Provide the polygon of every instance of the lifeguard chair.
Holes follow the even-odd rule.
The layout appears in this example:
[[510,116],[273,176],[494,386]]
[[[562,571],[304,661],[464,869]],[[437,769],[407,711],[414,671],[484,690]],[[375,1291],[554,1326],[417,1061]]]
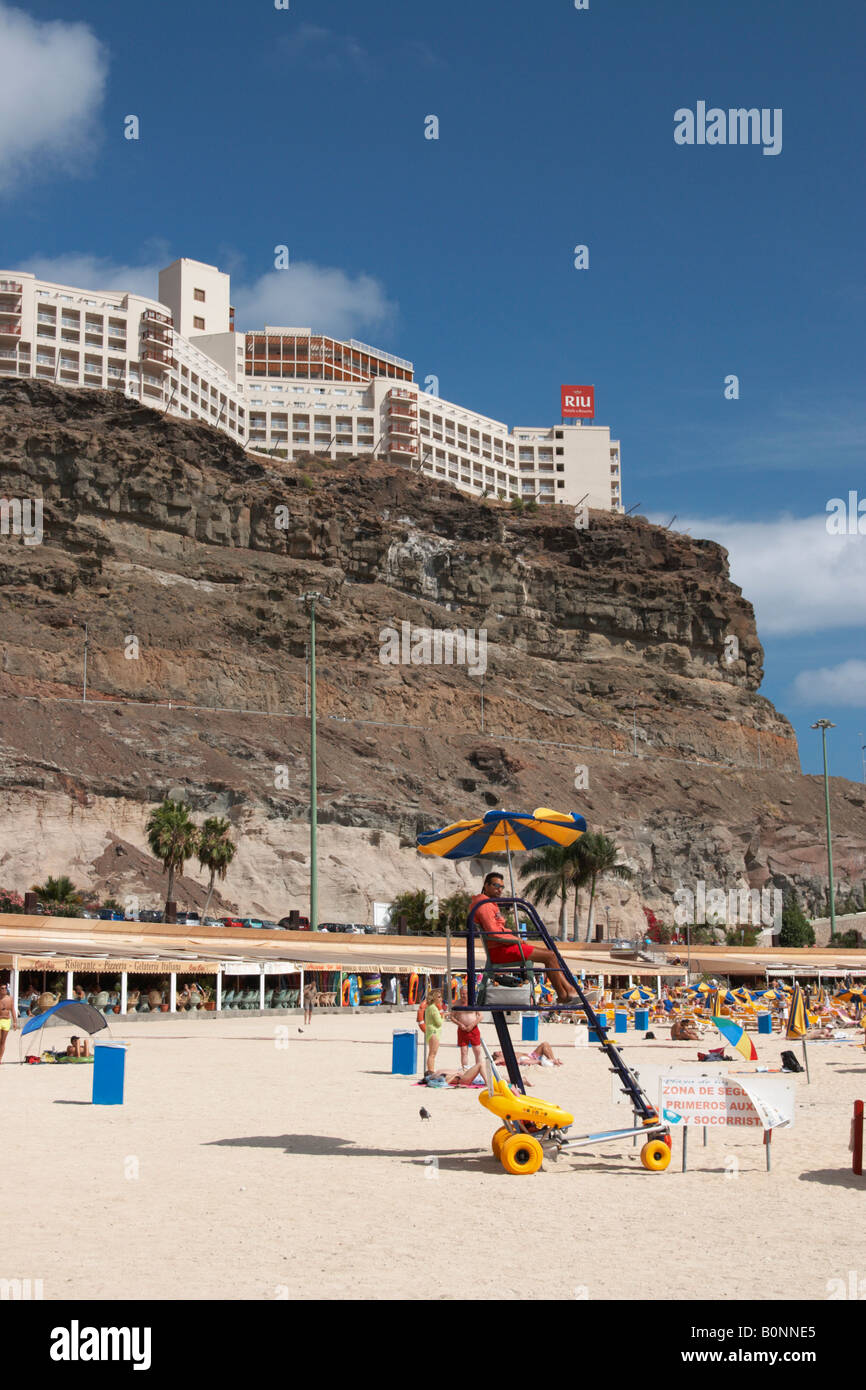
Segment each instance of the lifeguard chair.
[[[568,1149],[639,1136],[645,1140],[640,1156],[644,1167],[658,1172],[669,1166],[671,1149],[669,1129],[607,1034],[607,1030],[531,903],[515,897],[497,900],[501,911],[512,907],[516,924],[525,915],[531,934],[552,951],[559,965],[543,967],[548,975],[558,969],[575,990],[576,998],[573,1003],[536,1004],[533,999],[535,975],[531,960],[496,965],[489,960],[489,946],[502,937],[481,932],[474,921],[480,902],[467,915],[467,1004],[452,1006],[452,1013],[480,1010],[491,1014],[508,1073],[510,1087],[500,1079],[488,1051],[488,1086],[478,1099],[504,1122],[494,1137],[493,1151],[510,1173],[534,1173],[540,1165],[545,1141],[552,1146],[555,1158]],[[530,1097],[528,1105],[520,1102],[526,1091],[508,1027],[507,1016],[510,1012],[581,1012],[618,1077],[634,1111],[634,1124],[627,1128],[573,1137],[567,1134],[572,1117],[559,1108]],[[480,982],[476,983],[476,943],[480,940],[486,959]]]

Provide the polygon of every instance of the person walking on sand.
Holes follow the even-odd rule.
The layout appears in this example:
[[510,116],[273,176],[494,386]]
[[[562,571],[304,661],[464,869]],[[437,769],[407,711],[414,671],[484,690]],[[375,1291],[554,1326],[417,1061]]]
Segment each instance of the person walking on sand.
[[439,1047],[444,1020],[442,1011],[443,1005],[443,998],[442,991],[438,989],[433,991],[429,999],[424,1018],[427,1049],[427,1056],[425,1068],[425,1074],[433,1071],[436,1057]]
[[309,1025],[312,1021],[313,1011],[316,1005],[318,997],[318,989],[315,980],[311,979],[305,986],[303,995],[304,1007],[304,1022]]
[[7,1038],[10,1032],[18,1029],[18,1019],[14,1001],[9,991],[8,985],[0,985],[0,1065],[4,1057]]
[[485,876],[481,892],[472,899],[470,910],[479,904],[473,920],[484,937],[490,962],[496,965],[518,965],[524,960],[543,965],[560,1003],[568,1003],[576,999],[576,990],[564,977],[560,964],[553,950],[531,943],[509,931],[497,904],[504,890],[504,879],[501,873],[493,871]]

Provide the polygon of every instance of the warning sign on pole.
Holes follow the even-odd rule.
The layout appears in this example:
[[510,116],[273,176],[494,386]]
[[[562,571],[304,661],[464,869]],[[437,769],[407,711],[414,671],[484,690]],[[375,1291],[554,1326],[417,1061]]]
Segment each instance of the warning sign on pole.
[[783,1077],[751,1076],[746,1080],[727,1075],[713,1077],[671,1073],[660,1076],[660,1105],[663,1118],[675,1125],[679,1123],[710,1127],[734,1126],[765,1130],[790,1126],[794,1119],[794,1081]]

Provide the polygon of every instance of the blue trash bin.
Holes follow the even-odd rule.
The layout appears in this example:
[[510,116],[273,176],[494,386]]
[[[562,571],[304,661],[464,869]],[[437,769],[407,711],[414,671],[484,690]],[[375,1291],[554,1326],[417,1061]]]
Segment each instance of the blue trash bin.
[[417,1068],[417,1048],[418,1036],[414,1031],[402,1030],[394,1030],[392,1044],[392,1074],[409,1075],[415,1075]]
[[757,1015],[758,1021],[758,1030],[759,1034],[772,1034],[772,1015],[769,1013],[762,1013]]
[[645,1031],[649,1029],[649,1009],[639,1009],[635,1011],[635,1026],[636,1030]]
[[604,1041],[602,1033],[597,1029],[589,1025],[588,1030],[588,1038],[590,1043],[595,1042],[600,1043]]
[[621,1010],[615,1010],[614,1027],[616,1034],[626,1033],[628,1029],[628,1015],[627,1011]]
[[537,1043],[539,1040],[539,1015],[523,1013],[522,1018],[522,1024],[521,1041],[526,1042],[533,1042]]
[[125,1060],[126,1042],[106,1042],[94,1044],[94,1057],[92,1103],[96,1105],[122,1105],[124,1100]]

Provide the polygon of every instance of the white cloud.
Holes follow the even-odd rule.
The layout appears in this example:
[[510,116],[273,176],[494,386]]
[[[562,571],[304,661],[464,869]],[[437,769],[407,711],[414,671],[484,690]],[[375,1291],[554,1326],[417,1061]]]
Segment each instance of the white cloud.
[[281,53],[290,60],[302,62],[304,67],[313,71],[337,73],[352,68],[367,76],[373,73],[375,66],[369,53],[357,39],[350,35],[343,35],[317,25],[305,23],[300,25],[296,32],[283,40],[280,46]]
[[[353,276],[338,268],[323,267],[307,262],[298,262],[281,271],[271,271],[246,284],[240,274],[232,278],[232,299],[236,308],[236,322],[239,330],[275,326],[310,326],[316,331],[343,337],[371,334],[392,326],[398,310],[377,278],[363,273]],[[159,261],[136,266],[126,265],[85,253],[74,253],[52,257],[37,254],[16,266],[45,279],[86,289],[136,292],[150,298],[157,298],[158,271],[173,259],[170,247],[161,244]]]
[[0,193],[12,189],[26,177],[77,171],[95,143],[96,116],[104,95],[108,60],[103,46],[87,24],[62,21],[43,22],[0,2],[0,50],[3,72],[0,82]]
[[344,338],[388,327],[396,313],[396,305],[388,300],[383,286],[376,278],[363,274],[352,277],[341,269],[321,267],[307,262],[296,262],[286,270],[269,272],[249,285],[238,284],[232,288],[238,328],[261,328],[266,323],[273,326],[310,326],[316,331]]
[[822,702],[830,706],[853,706],[866,708],[866,660],[850,659],[836,666],[803,671],[796,678],[792,686],[793,697],[797,702],[814,705]]
[[[95,291],[132,292],[151,298],[157,297],[159,267],[155,265],[127,266],[102,258],[82,253],[73,253],[54,257],[37,254],[19,263],[16,268],[32,272],[39,278],[57,283]],[[167,258],[162,264],[169,263]]]
[[866,535],[829,535],[826,528],[826,514],[805,518],[781,517],[771,521],[738,521],[727,519],[680,519],[675,530],[689,530],[693,537],[716,540],[729,551],[731,580],[743,590],[744,597],[754,605],[759,635],[802,635],[829,629],[859,626],[866,622]]

